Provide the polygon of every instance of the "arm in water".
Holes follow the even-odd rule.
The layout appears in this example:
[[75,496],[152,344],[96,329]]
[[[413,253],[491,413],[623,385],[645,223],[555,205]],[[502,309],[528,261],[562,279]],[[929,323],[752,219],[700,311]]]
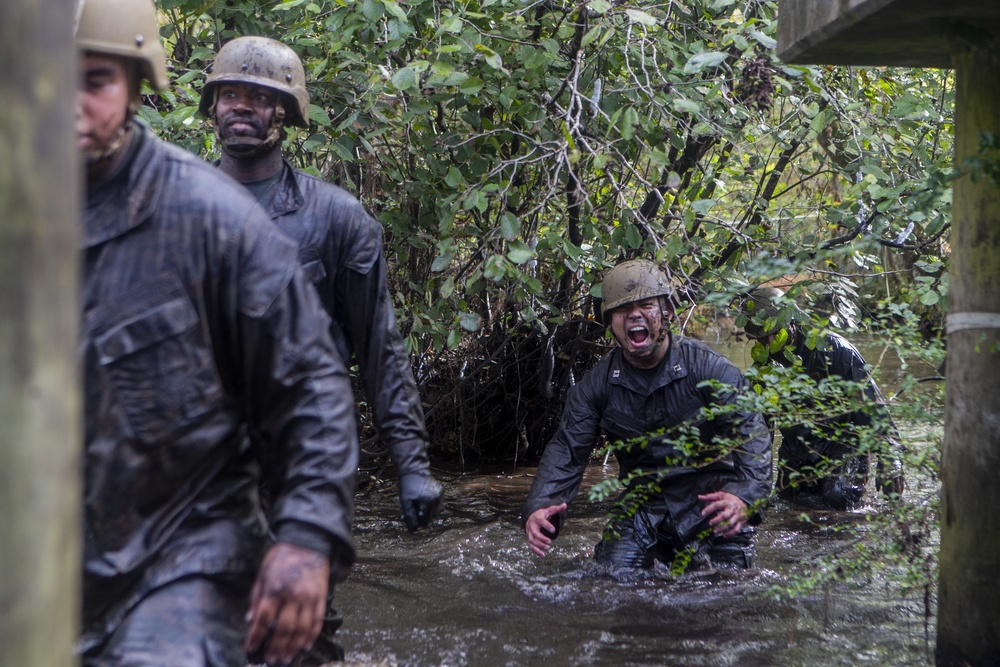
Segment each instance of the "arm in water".
[[564,513],[567,509],[567,503],[542,508],[532,513],[528,518],[525,525],[525,532],[530,549],[539,556],[544,557],[551,547],[553,541],[558,533],[558,527],[549,520]]

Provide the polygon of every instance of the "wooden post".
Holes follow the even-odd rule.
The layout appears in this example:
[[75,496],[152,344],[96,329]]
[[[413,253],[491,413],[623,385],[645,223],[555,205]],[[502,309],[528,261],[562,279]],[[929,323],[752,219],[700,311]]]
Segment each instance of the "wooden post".
[[0,41],[0,223],[0,666],[59,666],[78,664],[72,653],[79,620],[80,522],[79,444],[82,438],[76,362],[78,265],[77,257],[78,173],[73,120],[76,80],[72,1],[1,0],[0,19],[4,37]]
[[[981,172],[977,176],[963,175],[954,186],[951,285],[948,344],[945,435],[942,463],[942,522],[936,659],[939,666],[1000,665],[1000,419],[1000,289],[1000,185]],[[980,141],[986,132],[1000,140],[1000,54],[983,49],[963,51],[955,57],[957,83],[955,165],[961,168],[967,159],[980,156]],[[1000,165],[994,165],[998,179]]]

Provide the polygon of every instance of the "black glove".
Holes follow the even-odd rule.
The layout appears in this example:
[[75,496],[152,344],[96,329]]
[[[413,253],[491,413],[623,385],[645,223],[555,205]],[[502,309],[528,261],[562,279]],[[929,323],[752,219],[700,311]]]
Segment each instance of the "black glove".
[[399,489],[402,512],[402,518],[410,532],[414,532],[417,528],[428,526],[433,518],[443,497],[443,488],[426,470],[403,475],[399,480]]
[[898,457],[890,461],[886,461],[879,459],[877,466],[876,489],[881,491],[887,496],[894,494],[902,496],[905,486],[905,479],[902,464]]

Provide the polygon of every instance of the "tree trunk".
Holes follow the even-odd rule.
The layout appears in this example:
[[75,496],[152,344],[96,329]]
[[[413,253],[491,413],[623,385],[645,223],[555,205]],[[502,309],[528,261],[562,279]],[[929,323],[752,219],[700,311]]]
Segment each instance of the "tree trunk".
[[72,33],[75,2],[41,0],[1,0],[0,17],[4,37],[0,42],[0,100],[4,100],[0,121],[0,665],[55,666],[77,664],[71,652],[78,628],[80,555],[79,484],[80,414],[76,355],[78,267],[77,251],[78,180],[73,121],[76,69]]
[[[956,181],[954,189],[951,285],[948,346],[945,437],[942,464],[942,524],[939,591],[939,614],[936,656],[938,665],[1000,665],[1000,485],[997,481],[1000,460],[1000,246],[1000,171],[991,179],[980,166]],[[956,102],[956,165],[962,167],[969,158],[981,157],[980,142],[985,132],[1000,138],[1000,57],[984,49],[969,51],[956,56],[957,95]]]

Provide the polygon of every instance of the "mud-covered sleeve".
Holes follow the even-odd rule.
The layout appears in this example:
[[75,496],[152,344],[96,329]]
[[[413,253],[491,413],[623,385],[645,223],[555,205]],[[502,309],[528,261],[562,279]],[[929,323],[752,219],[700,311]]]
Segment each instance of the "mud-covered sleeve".
[[336,207],[337,219],[332,227],[341,237],[333,249],[343,255],[334,284],[337,295],[337,317],[356,359],[364,392],[372,409],[375,425],[390,454],[399,475],[428,470],[427,443],[428,439],[420,397],[396,319],[388,287],[381,225],[367,214],[359,203],[353,200]]
[[[585,379],[570,389],[557,432],[547,445],[540,460],[536,475],[523,505],[520,519],[523,526],[531,514],[539,509],[565,502],[570,503],[576,496],[589,458],[597,443],[600,432],[601,411],[603,403],[600,394],[600,385],[593,370]],[[561,520],[562,515],[558,515],[555,520]]]
[[248,224],[236,275],[235,297],[238,303],[240,359],[245,409],[251,428],[263,435],[258,446],[270,448],[261,458],[274,464],[271,476],[277,486],[269,519],[278,540],[324,551],[331,559],[331,570],[336,577],[343,577],[355,558],[351,529],[358,448],[353,398],[348,372],[330,337],[328,317],[322,308],[317,293],[301,272],[294,243],[271,229],[269,221],[261,218],[260,224]]
[[721,384],[713,393],[713,401],[723,405],[732,405],[735,409],[721,412],[721,431],[733,438],[731,456],[738,479],[725,484],[721,490],[737,496],[750,506],[757,506],[769,497],[772,487],[772,446],[770,434],[764,419],[760,413],[739,407],[739,397],[748,391],[748,383],[737,367],[720,355],[715,358],[709,371],[709,376],[718,380]]

